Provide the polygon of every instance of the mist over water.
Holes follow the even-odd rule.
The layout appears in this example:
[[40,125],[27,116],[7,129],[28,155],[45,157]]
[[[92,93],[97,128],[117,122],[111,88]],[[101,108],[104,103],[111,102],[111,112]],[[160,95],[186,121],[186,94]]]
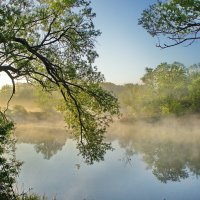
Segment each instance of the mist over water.
[[24,162],[18,182],[19,186],[25,183],[27,187],[32,187],[34,192],[41,194],[46,194],[50,197],[56,195],[57,199],[61,200],[86,199],[115,199],[119,200],[124,198],[128,199],[172,199],[177,200],[190,199],[197,200],[200,195],[199,189],[200,183],[198,178],[200,174],[200,121],[199,116],[192,115],[178,118],[170,117],[153,122],[149,122],[142,120],[124,123],[116,121],[110,126],[106,137],[106,141],[111,142],[115,150],[113,151],[108,151],[105,157],[105,161],[97,163],[91,166],[86,165],[83,159],[77,150],[75,143],[70,132],[66,128],[64,122],[60,120],[56,121],[52,121],[49,117],[47,121],[36,120],[18,123],[16,130],[16,135],[18,139],[17,157]]
[[105,140],[111,143],[115,151],[108,151],[105,157],[105,161],[95,163],[91,166],[87,165],[79,152],[76,148],[76,142],[71,131],[67,128],[62,115],[53,110],[45,111],[37,108],[37,104],[30,103],[26,102],[23,106],[13,105],[10,111],[11,117],[16,122],[16,127],[15,134],[18,140],[17,149],[17,159],[24,161],[18,181],[19,188],[27,187],[23,189],[33,188],[33,192],[43,195],[44,193],[51,199],[55,194],[58,200],[101,199],[113,199],[117,200],[124,199],[159,199],[157,200],[170,199],[178,200],[189,199],[198,200],[200,195],[199,189],[200,185],[200,115],[186,115],[181,117],[169,116],[158,119],[132,120],[125,121],[123,118],[115,121],[108,128]]
[[114,122],[109,129],[109,132],[108,137],[113,137],[124,138],[132,138],[138,140],[158,140],[162,141],[166,140],[170,140],[174,142],[180,143],[195,142],[199,142],[200,134],[200,116],[196,115],[188,115],[190,116],[176,117],[169,117],[161,118],[161,119],[154,122],[151,122],[139,120],[134,121],[125,123]]

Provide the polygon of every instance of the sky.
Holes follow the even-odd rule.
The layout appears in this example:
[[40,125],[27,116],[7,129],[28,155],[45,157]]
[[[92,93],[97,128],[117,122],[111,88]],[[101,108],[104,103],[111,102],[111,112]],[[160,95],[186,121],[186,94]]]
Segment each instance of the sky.
[[138,18],[140,18],[142,11],[158,0],[92,0],[92,7],[97,16],[96,17],[95,22],[96,28],[101,29],[102,35],[97,40],[96,46],[99,57],[96,62],[99,70],[105,75],[106,81],[116,83],[114,84],[136,83],[140,82],[140,78],[144,75],[146,66],[154,68],[158,65],[163,62],[173,63],[175,61],[180,62],[187,66],[200,62],[199,55],[199,41],[188,47],[180,46],[173,47],[166,49],[161,49],[156,47],[157,39],[150,36],[142,27],[138,25]]
[[[92,0],[91,6],[96,14],[96,18],[94,20],[95,27],[101,31],[102,35],[97,38],[96,47],[99,57],[95,63],[100,71],[104,74],[107,82],[112,82],[116,84],[135,83],[139,83],[142,76],[144,75],[146,66],[154,68],[158,65],[163,62],[173,63],[175,61],[180,62],[187,66],[200,62],[199,57],[199,41],[188,47],[180,46],[173,47],[166,49],[161,49],[156,47],[157,39],[150,36],[142,27],[138,25],[138,19],[144,9],[149,7],[149,5],[154,3],[158,0]],[[0,80],[0,86],[8,81],[1,75]]]

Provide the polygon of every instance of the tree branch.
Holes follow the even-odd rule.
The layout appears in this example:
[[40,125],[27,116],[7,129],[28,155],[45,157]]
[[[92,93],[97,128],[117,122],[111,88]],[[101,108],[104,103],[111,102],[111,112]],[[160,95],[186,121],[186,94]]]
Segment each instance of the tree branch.
[[8,101],[7,100],[7,105],[5,110],[4,111],[4,115],[8,109],[9,105],[9,104],[15,93],[15,84],[14,79],[10,72],[7,70],[3,71],[8,75],[12,82],[12,92],[10,97]]

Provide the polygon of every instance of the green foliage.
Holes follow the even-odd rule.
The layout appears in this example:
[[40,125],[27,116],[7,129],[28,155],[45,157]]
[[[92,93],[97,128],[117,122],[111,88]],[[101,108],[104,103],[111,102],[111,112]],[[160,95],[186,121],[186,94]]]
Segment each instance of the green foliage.
[[45,195],[41,196],[33,193],[29,194],[25,193],[25,194],[18,196],[16,200],[47,200],[47,197]]
[[15,199],[16,197],[14,189],[13,191],[13,186],[16,180],[16,176],[18,175],[21,164],[20,162],[16,160],[15,155],[15,142],[11,137],[11,133],[13,129],[13,123],[8,121],[1,115],[0,118],[0,199],[5,200]]
[[[102,106],[99,106],[93,98],[89,98],[85,93],[77,92],[75,97],[83,104],[88,113],[81,112],[85,124],[89,124],[90,128],[99,126],[103,129],[101,125],[101,118],[96,119],[95,113],[101,113],[103,118],[103,112],[107,109],[113,110],[114,114],[116,112],[114,104],[113,107],[107,107],[106,101],[110,100],[108,95],[115,96],[119,99],[120,106],[120,110],[123,114],[123,119],[149,118],[154,117],[156,118],[161,116],[172,115],[180,115],[188,113],[199,113],[199,103],[200,99],[199,88],[200,66],[199,63],[186,68],[182,63],[175,62],[171,64],[162,63],[155,68],[146,68],[146,72],[142,78],[142,84],[134,84],[116,85],[112,83],[101,83],[103,94],[96,92],[96,86],[94,83],[92,92],[101,97],[102,102]],[[68,100],[68,104],[65,104],[65,101],[61,100],[61,96],[57,92],[52,94],[46,93],[43,97],[41,88],[36,88],[30,91],[34,94],[36,94],[32,101],[37,101],[39,106],[45,111],[40,119],[44,119],[50,114],[51,116],[56,114],[53,108],[57,107],[60,111],[64,113],[66,122],[70,125],[69,127],[75,130],[73,136],[79,141],[81,127],[78,121],[79,116],[73,114],[76,110],[76,106]],[[22,115],[28,119],[30,114],[20,106],[15,106],[12,114],[16,113],[16,117]],[[27,88],[24,84],[22,88],[19,84],[20,91],[19,100],[23,95],[23,87],[26,92]],[[87,146],[90,142],[94,144],[90,136],[88,136],[87,142],[83,144]],[[102,146],[99,142],[99,151],[108,148],[108,145]],[[95,139],[101,138],[103,134],[97,130],[97,138]],[[112,119],[105,115],[104,122],[108,122]],[[85,150],[80,148],[82,144],[78,142],[78,146],[83,153]],[[108,92],[108,94],[103,93],[105,88]],[[31,114],[36,116],[36,112]],[[87,132],[88,134],[92,134],[92,132]],[[104,108],[104,111],[100,110]],[[88,129],[87,125],[85,128]],[[87,137],[86,134],[83,136]],[[82,141],[87,138],[82,139]]]
[[139,20],[139,25],[146,29],[149,34],[154,37],[155,36],[159,37],[164,36],[167,40],[167,42],[164,38],[164,41],[161,45],[160,40],[158,46],[164,48],[177,45],[183,43],[191,44],[194,41],[200,38],[199,32],[200,12],[200,0],[172,0],[168,1],[163,2],[159,1],[151,6],[147,9],[143,11],[141,18]]
[[[117,114],[119,111],[117,106],[117,98],[110,94],[111,93],[100,88],[98,84],[91,84],[88,93],[82,92],[81,90],[77,89],[73,98],[68,97],[67,101],[62,101],[62,104],[59,105],[58,110],[64,113],[65,117],[65,121],[69,124],[69,128],[73,129],[74,138],[76,138],[78,142],[77,146],[87,163],[91,164],[95,161],[103,160],[103,156],[108,149],[112,149],[110,144],[103,142],[104,138],[104,134],[108,125],[112,120],[111,115]],[[94,94],[93,98],[91,98],[90,94]]]
[[15,187],[16,179],[19,173],[22,162],[20,162],[16,159],[15,150],[15,146],[16,142],[13,136],[12,131],[13,133],[14,126],[13,122],[7,120],[4,115],[5,114],[1,113],[0,118],[0,199],[3,200],[47,200],[47,198],[48,197],[36,195],[38,194],[28,193],[18,194],[15,189]]
[[[113,91],[120,91],[117,94],[121,106],[121,110],[125,119],[130,119],[158,117],[170,115],[181,115],[189,113],[199,113],[200,91],[200,64],[193,65],[187,68],[180,63],[176,62],[172,64],[162,63],[155,68],[146,68],[146,72],[141,79],[143,83],[141,84],[127,84],[123,86],[113,86]],[[115,87],[121,88],[119,90]]]
[[[19,83],[15,85],[17,86],[16,87],[17,93],[15,95],[15,99],[23,100],[34,99],[34,90],[33,86],[28,85],[25,83]],[[11,92],[12,88],[10,85],[10,90]]]
[[[100,35],[100,31],[95,29],[93,22],[95,15],[90,6],[90,2],[86,0],[58,0],[54,1],[46,0],[35,0],[34,3],[30,0],[21,0],[17,1],[7,0],[0,1],[0,71],[7,73],[13,84],[11,92],[12,94],[18,91],[15,82],[16,78],[21,78],[39,88],[36,96],[43,110],[53,106],[58,104],[58,109],[64,113],[66,121],[70,127],[74,129],[74,137],[77,139],[78,147],[82,146],[84,148],[98,144],[100,154],[98,154],[100,159],[110,145],[103,142],[104,134],[108,125],[112,120],[112,116],[119,113],[118,103],[116,98],[112,94],[101,87],[101,83],[105,80],[103,76],[94,65],[95,60],[98,55],[95,49],[95,43],[96,37]],[[53,100],[53,105],[51,99],[55,96],[55,103]],[[47,92],[42,94],[41,90]],[[97,140],[96,142],[91,140]]]
[[55,109],[59,103],[56,97],[59,96],[58,93],[50,93],[43,90],[42,89],[41,87],[36,87],[34,91],[34,98],[36,103],[40,109],[46,112],[50,112],[54,110],[55,110]]
[[166,63],[162,63],[156,67],[156,69],[147,72],[142,79],[145,85],[151,89],[153,96],[152,102],[153,101],[157,102],[156,104],[160,109],[160,115],[170,113],[178,114],[184,110],[185,103],[183,102],[185,101],[188,94],[187,85],[187,73],[186,69],[182,64],[178,63],[174,63],[170,65]]
[[[14,96],[13,99],[15,102],[21,102],[23,104],[24,101],[28,102],[29,101],[34,101],[36,97],[35,97],[34,93],[34,89],[33,87],[29,85],[24,83],[19,83],[21,84],[16,84],[16,88],[17,92]],[[12,86],[10,85],[4,85],[0,90],[0,98],[1,106],[6,104],[11,96],[12,92]]]
[[200,112],[200,76],[191,81],[191,84],[189,86],[190,100],[191,98],[192,109],[196,112]]
[[1,88],[0,93],[1,102],[2,101],[8,101],[8,100],[12,93],[12,89],[9,85],[5,85]]

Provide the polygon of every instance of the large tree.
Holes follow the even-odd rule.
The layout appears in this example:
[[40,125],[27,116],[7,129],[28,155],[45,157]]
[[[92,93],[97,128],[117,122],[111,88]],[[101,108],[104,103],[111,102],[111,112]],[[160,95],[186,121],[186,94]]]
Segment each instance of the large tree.
[[147,106],[150,108],[153,107],[153,110],[157,112],[156,113],[158,116],[159,114],[164,115],[172,113],[176,114],[180,114],[185,112],[189,110],[190,104],[188,97],[187,99],[188,94],[188,90],[187,87],[188,81],[187,68],[183,65],[180,63],[176,62],[172,63],[174,64],[162,63],[155,68],[156,69],[147,68],[146,71],[145,75],[143,76],[141,80],[143,81],[144,86],[146,86],[147,90],[151,91],[149,101]]
[[[169,0],[167,1],[159,1],[151,6],[147,9],[143,11],[141,18],[139,19],[139,23],[142,27],[146,29],[149,34],[154,37],[158,37],[158,42],[157,46],[163,48],[174,46],[181,44],[188,45],[192,44],[195,41],[200,39],[200,0]],[[162,41],[160,40],[163,35]]]
[[69,126],[73,128],[74,135],[77,139],[80,150],[86,159],[86,161],[91,163],[95,160],[103,159],[102,155],[104,154],[106,149],[110,148],[109,144],[103,142],[104,135],[107,124],[111,121],[113,114],[118,114],[119,110],[117,100],[112,94],[102,89],[100,85],[104,78],[94,65],[95,59],[98,55],[95,49],[95,38],[100,35],[100,31],[94,28],[93,19],[96,15],[92,11],[90,4],[87,0],[57,0],[53,1],[49,0],[2,0],[0,3],[0,72],[5,72],[11,79],[13,86],[12,94],[15,94],[15,80],[21,78],[34,85],[40,85],[46,92],[59,91],[62,97],[60,101],[59,110],[65,113],[65,119]]

